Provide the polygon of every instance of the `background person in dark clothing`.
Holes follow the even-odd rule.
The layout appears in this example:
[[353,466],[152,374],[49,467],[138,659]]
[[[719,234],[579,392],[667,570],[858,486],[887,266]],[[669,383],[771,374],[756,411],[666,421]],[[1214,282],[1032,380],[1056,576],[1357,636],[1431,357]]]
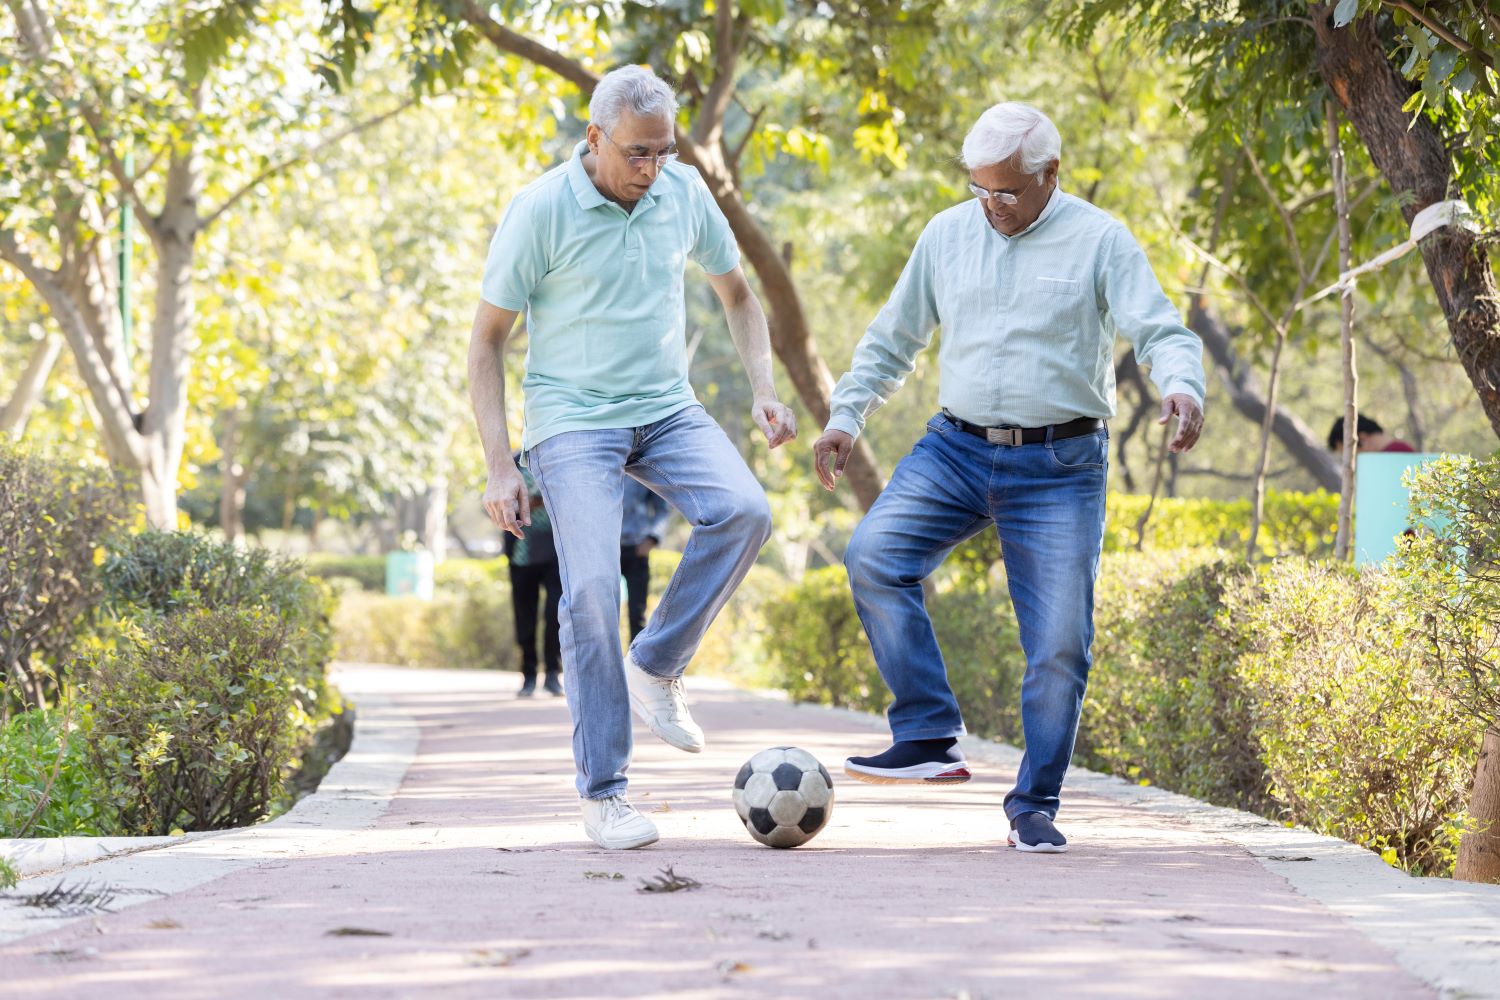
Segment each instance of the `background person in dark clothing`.
[[[1379,423],[1360,413],[1357,418],[1357,435],[1356,446],[1358,450],[1368,452],[1398,452],[1411,453],[1417,451],[1411,444],[1388,435]],[[1344,417],[1339,417],[1334,422],[1328,435],[1327,444],[1330,451],[1338,452],[1342,451],[1344,442]]]
[[538,489],[528,470],[522,467],[520,471],[531,497],[531,524],[523,529],[523,537],[518,539],[509,533],[504,534],[504,552],[508,560],[517,641],[522,653],[523,684],[517,697],[532,697],[536,686],[538,660],[537,645],[537,614],[543,586],[547,596],[543,613],[544,655],[546,668],[544,689],[555,696],[562,696],[559,621],[559,605],[562,588],[551,526]]
[[649,552],[659,544],[672,510],[666,501],[641,484],[627,477],[625,485],[621,543],[621,570],[626,582],[629,629],[631,641],[644,629],[650,580]]

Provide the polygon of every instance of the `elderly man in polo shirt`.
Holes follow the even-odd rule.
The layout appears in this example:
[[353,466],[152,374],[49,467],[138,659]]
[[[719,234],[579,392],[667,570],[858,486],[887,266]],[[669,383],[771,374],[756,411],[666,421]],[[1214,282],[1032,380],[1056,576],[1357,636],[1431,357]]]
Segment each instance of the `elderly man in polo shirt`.
[[[494,523],[516,535],[529,521],[529,500],[509,445],[501,352],[519,312],[526,310],[529,337],[524,380],[524,458],[551,517],[563,588],[560,615],[565,687],[574,724],[573,746],[585,831],[600,847],[639,848],[657,840],[657,828],[626,799],[632,708],[661,740],[688,752],[700,752],[705,742],[683,699],[681,677],[710,623],[749,569],[770,533],[770,510],[763,490],[725,434],[699,405],[689,384],[685,339],[684,268],[689,259],[701,266],[725,309],[730,334],[753,385],[752,418],[774,448],[796,437],[793,413],[775,397],[766,320],[741,270],[734,236],[695,169],[676,163],[674,94],[647,69],[628,66],[605,75],[592,94],[588,132],[570,160],[526,187],[511,201],[492,240],[469,352],[470,390],[489,472],[484,505]],[[618,632],[623,489],[627,475],[664,497],[694,525],[681,562],[650,622],[622,657]]]
[[1113,348],[1117,332],[1126,335],[1163,397],[1161,423],[1179,419],[1169,446],[1176,453],[1193,447],[1201,431],[1204,382],[1200,342],[1166,299],[1142,251],[1125,226],[1098,208],[1058,189],[1061,136],[1046,115],[1024,104],[1006,103],[987,109],[967,136],[962,151],[975,199],[941,212],[927,224],[885,307],[868,328],[833,396],[829,425],[813,447],[819,478],[831,491],[868,416],[898,390],[938,325],[941,408],[854,534],[845,556],[855,603],[883,677],[895,697],[888,716],[895,744],[877,755],[849,757],[845,773],[868,782],[960,783],[971,776],[955,739],[965,730],[924,603],[921,583],[956,545],[991,525],[996,527],[1027,664],[1020,697],[1026,749],[1014,789],[1005,797],[1009,843],[1023,851],[1060,853],[1067,843],[1053,824],[1073,746],[1091,660],[1093,594],[1102,542],[1108,437],[1104,421],[1114,414]]

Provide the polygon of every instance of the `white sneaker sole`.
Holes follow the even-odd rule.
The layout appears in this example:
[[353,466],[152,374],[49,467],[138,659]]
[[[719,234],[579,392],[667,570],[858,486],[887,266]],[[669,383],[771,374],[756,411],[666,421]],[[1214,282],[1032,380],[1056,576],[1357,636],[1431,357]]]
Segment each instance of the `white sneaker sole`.
[[596,845],[608,850],[627,850],[640,848],[656,843],[659,839],[659,832],[655,830],[630,838],[609,839],[604,837],[595,829],[585,824],[585,831],[588,836]]
[[1048,843],[1029,845],[1020,842],[1012,831],[1007,837],[1008,844],[1021,852],[1028,853],[1058,854],[1067,852],[1067,845],[1056,845]]
[[696,741],[682,731],[660,725],[656,720],[655,716],[649,713],[644,702],[632,691],[630,695],[630,702],[634,714],[658,738],[674,748],[690,753],[701,753],[706,745],[700,740]]
[[902,768],[891,768],[879,769],[857,764],[847,760],[844,767],[846,775],[866,783],[879,784],[899,784],[912,783],[935,784],[953,784],[967,782],[972,776],[965,761],[953,762],[923,763]]

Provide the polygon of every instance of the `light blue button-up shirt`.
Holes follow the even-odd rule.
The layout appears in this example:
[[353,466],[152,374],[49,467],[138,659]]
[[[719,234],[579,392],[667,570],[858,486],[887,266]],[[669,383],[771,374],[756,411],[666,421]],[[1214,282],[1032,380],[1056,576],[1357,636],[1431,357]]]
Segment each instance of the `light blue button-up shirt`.
[[730,272],[739,262],[739,252],[731,229],[695,168],[675,162],[667,165],[630,213],[598,192],[582,164],[586,143],[579,144],[570,160],[523,188],[508,205],[491,243],[481,290],[484,300],[501,309],[526,312],[529,337],[523,384],[525,422],[522,447],[527,450],[556,434],[568,431],[645,426],[697,402],[689,382],[685,335],[684,269],[689,258],[714,275]]
[[939,350],[939,403],[959,418],[983,426],[1037,427],[1083,417],[1111,418],[1115,413],[1114,344],[1117,332],[1127,336],[1161,394],[1185,393],[1202,405],[1205,384],[1201,340],[1187,328],[1163,292],[1141,248],[1124,225],[1100,209],[1058,189],[1031,226],[1010,238],[992,228],[976,198],[939,213],[926,226],[892,294],[854,350],[851,366],[834,390],[828,427],[859,436],[867,417],[899,389],[939,325],[942,329]]

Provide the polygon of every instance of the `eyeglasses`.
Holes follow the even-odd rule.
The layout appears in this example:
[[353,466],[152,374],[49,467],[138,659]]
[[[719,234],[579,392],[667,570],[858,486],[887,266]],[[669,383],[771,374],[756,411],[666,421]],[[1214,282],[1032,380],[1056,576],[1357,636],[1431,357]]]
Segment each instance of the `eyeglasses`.
[[674,144],[661,154],[653,155],[631,155],[626,152],[626,147],[620,146],[600,125],[600,131],[609,142],[621,151],[629,165],[634,169],[641,170],[653,165],[658,169],[662,169],[668,164],[678,159],[679,154]]
[[971,182],[968,186],[970,191],[981,201],[997,200],[1002,205],[1012,206],[1018,204],[1019,200],[1018,195],[1006,191],[990,190]]

